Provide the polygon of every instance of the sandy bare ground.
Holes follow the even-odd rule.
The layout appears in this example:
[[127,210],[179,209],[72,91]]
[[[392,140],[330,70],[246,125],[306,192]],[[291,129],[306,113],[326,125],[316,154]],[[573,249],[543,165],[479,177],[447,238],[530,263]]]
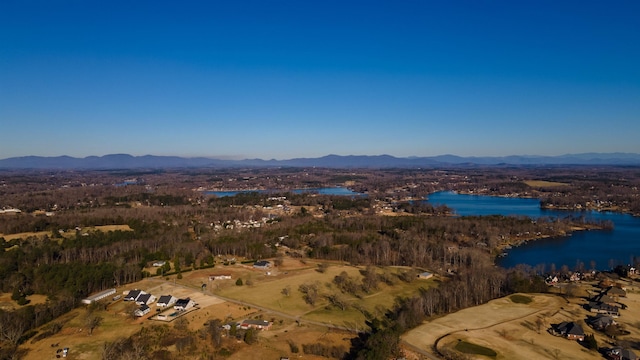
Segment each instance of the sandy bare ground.
[[[435,343],[440,350],[453,348],[460,339],[490,348],[498,353],[497,359],[603,359],[599,353],[588,350],[576,342],[553,336],[545,331],[549,326],[564,321],[579,321],[586,333],[593,333],[592,329],[585,325],[584,320],[588,312],[581,307],[585,300],[575,299],[569,303],[561,297],[553,295],[538,294],[529,296],[534,300],[529,304],[517,304],[511,301],[509,297],[494,300],[484,305],[466,309],[431,321],[409,332],[402,337],[403,341],[411,346],[432,354]],[[539,317],[543,320],[542,330],[538,334],[536,322]],[[598,335],[599,345],[605,345],[604,338]],[[487,357],[477,356],[479,360]]]

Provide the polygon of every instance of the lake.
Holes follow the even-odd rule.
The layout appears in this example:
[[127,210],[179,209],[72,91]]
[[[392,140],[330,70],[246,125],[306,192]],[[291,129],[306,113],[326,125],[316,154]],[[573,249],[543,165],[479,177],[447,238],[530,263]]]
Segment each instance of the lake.
[[267,194],[272,193],[276,194],[279,193],[285,193],[290,192],[295,194],[308,193],[317,193],[323,195],[350,196],[364,196],[364,194],[352,191],[346,188],[342,187],[328,187],[326,188],[316,188],[298,189],[284,190],[286,189],[278,190],[251,190],[229,191],[204,191],[203,193],[206,195],[214,195],[218,197],[223,197],[234,196],[240,193],[252,193],[250,192],[265,193]]
[[497,260],[499,266],[509,268],[519,264],[527,264],[533,266],[545,264],[547,271],[553,263],[558,270],[562,265],[566,265],[573,270],[579,262],[584,263],[585,268],[590,268],[591,261],[595,261],[596,268],[600,270],[608,270],[617,265],[632,263],[634,255],[640,255],[640,218],[625,214],[592,211],[580,212],[540,209],[538,199],[526,199],[458,194],[454,192],[439,192],[430,194],[427,201],[434,205],[443,204],[453,209],[458,215],[465,216],[490,215],[522,215],[534,218],[543,216],[562,217],[571,215],[584,216],[590,219],[599,220],[608,220],[614,222],[614,229],[609,231],[578,231],[569,236],[565,237],[542,239],[528,242],[507,252],[507,256]]

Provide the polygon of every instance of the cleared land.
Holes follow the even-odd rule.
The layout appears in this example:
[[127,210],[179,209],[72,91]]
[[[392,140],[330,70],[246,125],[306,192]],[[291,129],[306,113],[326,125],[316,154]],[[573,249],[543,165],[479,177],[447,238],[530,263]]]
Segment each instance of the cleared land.
[[[241,342],[234,342],[231,354],[225,358],[230,360],[273,359],[282,356],[297,357],[301,355],[306,359],[327,359],[320,356],[304,354],[302,348],[306,344],[324,344],[328,346],[341,346],[346,352],[350,347],[350,341],[356,335],[351,331],[340,330],[339,327],[364,329],[363,309],[378,315],[392,306],[396,295],[412,295],[421,287],[436,286],[437,280],[418,280],[408,283],[396,279],[393,285],[379,284],[377,289],[359,298],[344,295],[351,306],[344,311],[330,305],[324,295],[339,292],[332,283],[334,277],[344,271],[359,282],[363,278],[360,272],[363,268],[332,263],[323,273],[316,271],[318,263],[286,258],[281,266],[275,269],[261,270],[253,269],[252,264],[220,265],[210,269],[185,272],[180,280],[174,275],[164,278],[152,278],[116,289],[121,294],[131,289],[140,289],[157,296],[169,294],[179,298],[191,297],[197,304],[198,310],[191,311],[180,317],[188,320],[189,330],[202,329],[207,320],[240,321],[247,318],[262,318],[273,322],[272,330],[260,332],[260,342],[250,346]],[[95,359],[101,357],[103,344],[131,336],[145,327],[174,326],[173,322],[149,320],[156,312],[156,304],[151,304],[152,312],[136,320],[127,314],[134,306],[121,300],[113,301],[109,297],[107,309],[98,313],[105,319],[90,337],[85,324],[86,312],[84,308],[77,308],[59,320],[64,324],[60,333],[38,341],[28,341],[23,346],[30,350],[25,359],[54,359],[58,348],[70,347],[70,359]],[[303,301],[297,286],[304,283],[318,283],[319,295],[316,305],[312,306]],[[233,277],[229,280],[209,280],[209,274],[229,273]],[[403,268],[377,268],[375,272],[395,274],[407,270]],[[253,284],[240,286],[235,285],[238,277]],[[299,346],[299,353],[291,353],[291,342]],[[282,288],[290,287],[289,297],[282,294]],[[232,299],[228,301],[218,298],[216,294]],[[208,285],[203,292],[202,284]],[[169,350],[176,351],[172,345]]]
[[531,187],[539,188],[543,188],[562,187],[567,186],[570,184],[565,183],[549,181],[537,180],[527,180],[529,181],[524,181],[525,184]]
[[[0,238],[4,238],[6,242],[16,239],[25,239],[34,237],[37,238],[43,238],[46,236],[52,236],[51,231],[42,231],[40,232],[29,232],[10,234],[4,234],[0,233]],[[86,227],[82,228],[81,232],[86,232],[99,231],[103,232],[116,231],[134,231],[128,226],[130,225],[110,225],[98,226]],[[68,230],[61,234],[63,237],[68,238],[76,235],[75,230]]]

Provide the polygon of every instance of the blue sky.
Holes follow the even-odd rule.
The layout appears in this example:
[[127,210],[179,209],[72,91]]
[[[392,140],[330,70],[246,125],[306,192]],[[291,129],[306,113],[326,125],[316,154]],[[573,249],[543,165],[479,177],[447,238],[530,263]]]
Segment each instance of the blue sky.
[[588,152],[640,152],[640,1],[326,1],[125,1],[5,0],[0,2],[0,158],[30,155],[79,157],[117,153],[240,158],[282,159],[340,154],[414,156],[453,154],[464,156],[549,155]]

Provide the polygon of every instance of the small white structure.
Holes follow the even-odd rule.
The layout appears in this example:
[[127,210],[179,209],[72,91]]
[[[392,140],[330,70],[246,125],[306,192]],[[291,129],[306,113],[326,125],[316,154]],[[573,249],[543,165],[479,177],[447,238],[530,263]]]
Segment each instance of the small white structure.
[[170,307],[171,306],[176,303],[178,299],[175,297],[171,295],[161,295],[157,303],[157,307],[164,308]]
[[157,261],[152,264],[153,267],[161,267],[165,265],[166,263],[166,261]]
[[96,294],[94,294],[80,301],[84,304],[92,304],[92,303],[107,297],[116,293],[116,288],[111,288],[113,289],[108,289],[103,291]]
[[187,299],[178,299],[175,304],[174,307],[175,310],[184,311],[189,309],[195,306],[195,302],[189,298],[185,298]]
[[424,272],[418,275],[419,280],[420,279],[428,279],[433,277],[433,274],[428,272]]
[[232,279],[232,277],[231,273],[222,273],[218,274],[213,274],[209,275],[209,281],[218,280]]

